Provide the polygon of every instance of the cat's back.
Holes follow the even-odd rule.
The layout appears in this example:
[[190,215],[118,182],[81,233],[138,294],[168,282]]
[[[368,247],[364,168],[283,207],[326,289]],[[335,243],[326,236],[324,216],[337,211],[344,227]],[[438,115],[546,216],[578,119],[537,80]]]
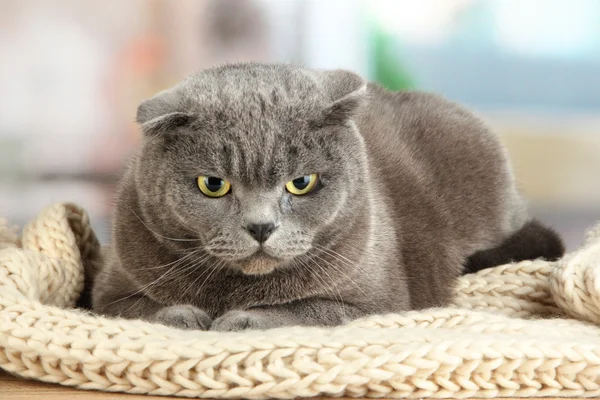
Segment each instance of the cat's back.
[[357,125],[367,145],[371,173],[379,175],[379,193],[387,198],[398,222],[407,229],[431,225],[439,232],[465,239],[462,244],[468,252],[475,242],[496,240],[489,227],[496,227],[498,232],[511,229],[510,217],[505,212],[521,199],[513,188],[513,177],[503,148],[497,137],[480,119],[464,108],[435,94],[413,91],[391,92],[375,84],[368,84],[369,101],[358,120]]
[[[478,163],[483,155],[491,156],[492,160],[485,161],[486,168],[495,167],[489,162],[496,162],[502,170],[504,166],[504,157],[502,147],[495,134],[489,130],[481,120],[464,108],[436,94],[416,91],[389,91],[376,84],[371,83],[368,87],[368,104],[358,120],[359,128],[367,143],[369,152],[376,164],[379,160],[384,167],[387,161],[406,163],[413,161],[428,169],[437,168],[439,172],[453,170],[450,161],[462,161]],[[460,169],[462,165],[454,165]]]

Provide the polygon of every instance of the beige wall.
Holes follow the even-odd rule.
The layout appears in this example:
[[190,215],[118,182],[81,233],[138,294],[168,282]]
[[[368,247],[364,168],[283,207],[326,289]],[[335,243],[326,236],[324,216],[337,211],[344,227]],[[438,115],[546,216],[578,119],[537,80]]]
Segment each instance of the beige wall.
[[518,183],[522,191],[531,202],[541,206],[579,208],[600,208],[600,133],[600,122],[588,119],[567,117],[563,117],[553,120],[517,119],[508,117],[502,118],[494,117],[490,118],[492,127],[498,132],[507,148],[514,167]]

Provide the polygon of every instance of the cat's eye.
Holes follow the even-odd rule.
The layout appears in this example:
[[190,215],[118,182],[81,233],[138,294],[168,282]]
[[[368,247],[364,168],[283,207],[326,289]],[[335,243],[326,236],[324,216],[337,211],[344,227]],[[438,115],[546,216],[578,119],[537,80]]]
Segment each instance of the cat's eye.
[[310,193],[315,187],[318,181],[318,174],[311,174],[300,177],[288,182],[286,186],[287,191],[295,195],[304,195]]
[[231,187],[230,182],[221,178],[210,176],[201,176],[197,178],[197,184],[201,192],[205,195],[209,197],[216,198],[225,196],[230,191]]

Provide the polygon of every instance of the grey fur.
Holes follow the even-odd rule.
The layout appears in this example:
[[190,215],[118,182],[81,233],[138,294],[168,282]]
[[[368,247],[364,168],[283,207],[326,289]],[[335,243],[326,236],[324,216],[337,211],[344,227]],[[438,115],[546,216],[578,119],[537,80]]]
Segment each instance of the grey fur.
[[[262,329],[285,325],[336,325],[364,315],[440,306],[449,302],[453,285],[469,255],[498,245],[529,220],[502,147],[495,135],[477,118],[463,108],[436,95],[416,92],[390,92],[347,71],[316,71],[285,64],[234,64],[203,71],[140,105],[137,118],[145,134],[145,140],[128,167],[119,189],[111,255],[93,288],[93,309],[102,314],[157,321],[184,328],[207,329],[206,314],[213,320],[211,330]],[[200,194],[194,179],[203,174],[231,180],[233,192],[217,200]],[[285,191],[285,182],[309,173],[320,173],[321,187],[310,195],[295,197]],[[261,247],[243,226],[271,222],[278,227],[261,248],[268,256],[255,255]]]

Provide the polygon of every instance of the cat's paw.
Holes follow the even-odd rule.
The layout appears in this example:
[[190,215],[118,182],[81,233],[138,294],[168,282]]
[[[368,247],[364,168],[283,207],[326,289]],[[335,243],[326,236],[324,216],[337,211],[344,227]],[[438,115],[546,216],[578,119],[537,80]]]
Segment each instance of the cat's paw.
[[263,330],[271,328],[275,326],[268,318],[256,312],[236,310],[233,310],[226,313],[214,321],[211,326],[211,331],[231,331],[254,330]]
[[181,329],[190,330],[207,330],[210,328],[212,321],[208,314],[204,311],[191,305],[177,305],[173,306],[165,307],[157,311],[154,317],[154,321],[166,325]]

